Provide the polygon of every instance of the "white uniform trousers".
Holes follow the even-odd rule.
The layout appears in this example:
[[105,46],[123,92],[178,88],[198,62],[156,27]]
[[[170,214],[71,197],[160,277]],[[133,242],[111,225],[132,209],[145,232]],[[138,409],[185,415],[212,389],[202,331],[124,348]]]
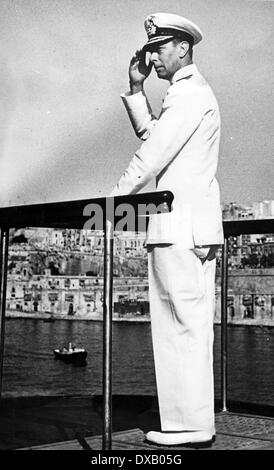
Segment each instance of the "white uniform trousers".
[[177,244],[166,245],[148,245],[149,287],[149,294],[153,347],[161,427],[162,431],[205,430],[215,434],[214,415],[213,345],[213,326],[215,306],[215,280],[216,262],[215,255],[211,261],[207,260],[203,263],[193,250],[184,248]]

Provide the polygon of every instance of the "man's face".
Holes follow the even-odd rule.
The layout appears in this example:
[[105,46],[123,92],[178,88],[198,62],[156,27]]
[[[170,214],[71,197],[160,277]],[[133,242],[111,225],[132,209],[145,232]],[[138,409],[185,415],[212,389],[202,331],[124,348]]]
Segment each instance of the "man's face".
[[159,78],[167,80],[171,80],[175,72],[182,67],[179,55],[179,51],[180,45],[172,40],[166,43],[157,45],[157,43],[149,48],[148,51],[151,55],[150,60],[152,63]]

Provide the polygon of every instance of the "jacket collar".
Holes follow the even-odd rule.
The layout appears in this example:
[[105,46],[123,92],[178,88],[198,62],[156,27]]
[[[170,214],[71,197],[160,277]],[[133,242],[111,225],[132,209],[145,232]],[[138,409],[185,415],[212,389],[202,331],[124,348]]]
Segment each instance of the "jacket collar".
[[198,67],[194,64],[190,64],[176,71],[172,78],[170,83],[171,85],[176,82],[180,80],[191,76],[198,71],[197,68]]

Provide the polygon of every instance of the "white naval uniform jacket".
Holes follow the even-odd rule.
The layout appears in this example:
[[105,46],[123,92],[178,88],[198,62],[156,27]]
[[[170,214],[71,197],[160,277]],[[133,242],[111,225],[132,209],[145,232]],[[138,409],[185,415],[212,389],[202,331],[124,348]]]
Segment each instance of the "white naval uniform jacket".
[[153,116],[145,94],[141,92],[131,95],[121,95],[136,134],[144,141],[130,162],[111,195],[116,196],[136,193],[155,177],[157,191],[168,190],[173,191],[174,199],[171,212],[151,215],[149,221],[146,244],[179,243],[185,248],[192,248],[197,245],[223,244],[222,212],[221,214],[219,186],[215,176],[217,167],[220,135],[220,115],[217,101],[209,85],[198,71],[196,65],[192,64],[178,70],[174,75],[170,86],[167,91],[159,118]]

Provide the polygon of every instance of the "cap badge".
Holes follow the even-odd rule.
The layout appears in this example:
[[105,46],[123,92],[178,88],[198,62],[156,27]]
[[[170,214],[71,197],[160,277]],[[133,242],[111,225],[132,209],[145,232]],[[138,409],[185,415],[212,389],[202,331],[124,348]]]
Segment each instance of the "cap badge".
[[157,27],[154,23],[153,19],[151,17],[147,19],[145,26],[146,31],[149,39],[150,38],[156,33]]

